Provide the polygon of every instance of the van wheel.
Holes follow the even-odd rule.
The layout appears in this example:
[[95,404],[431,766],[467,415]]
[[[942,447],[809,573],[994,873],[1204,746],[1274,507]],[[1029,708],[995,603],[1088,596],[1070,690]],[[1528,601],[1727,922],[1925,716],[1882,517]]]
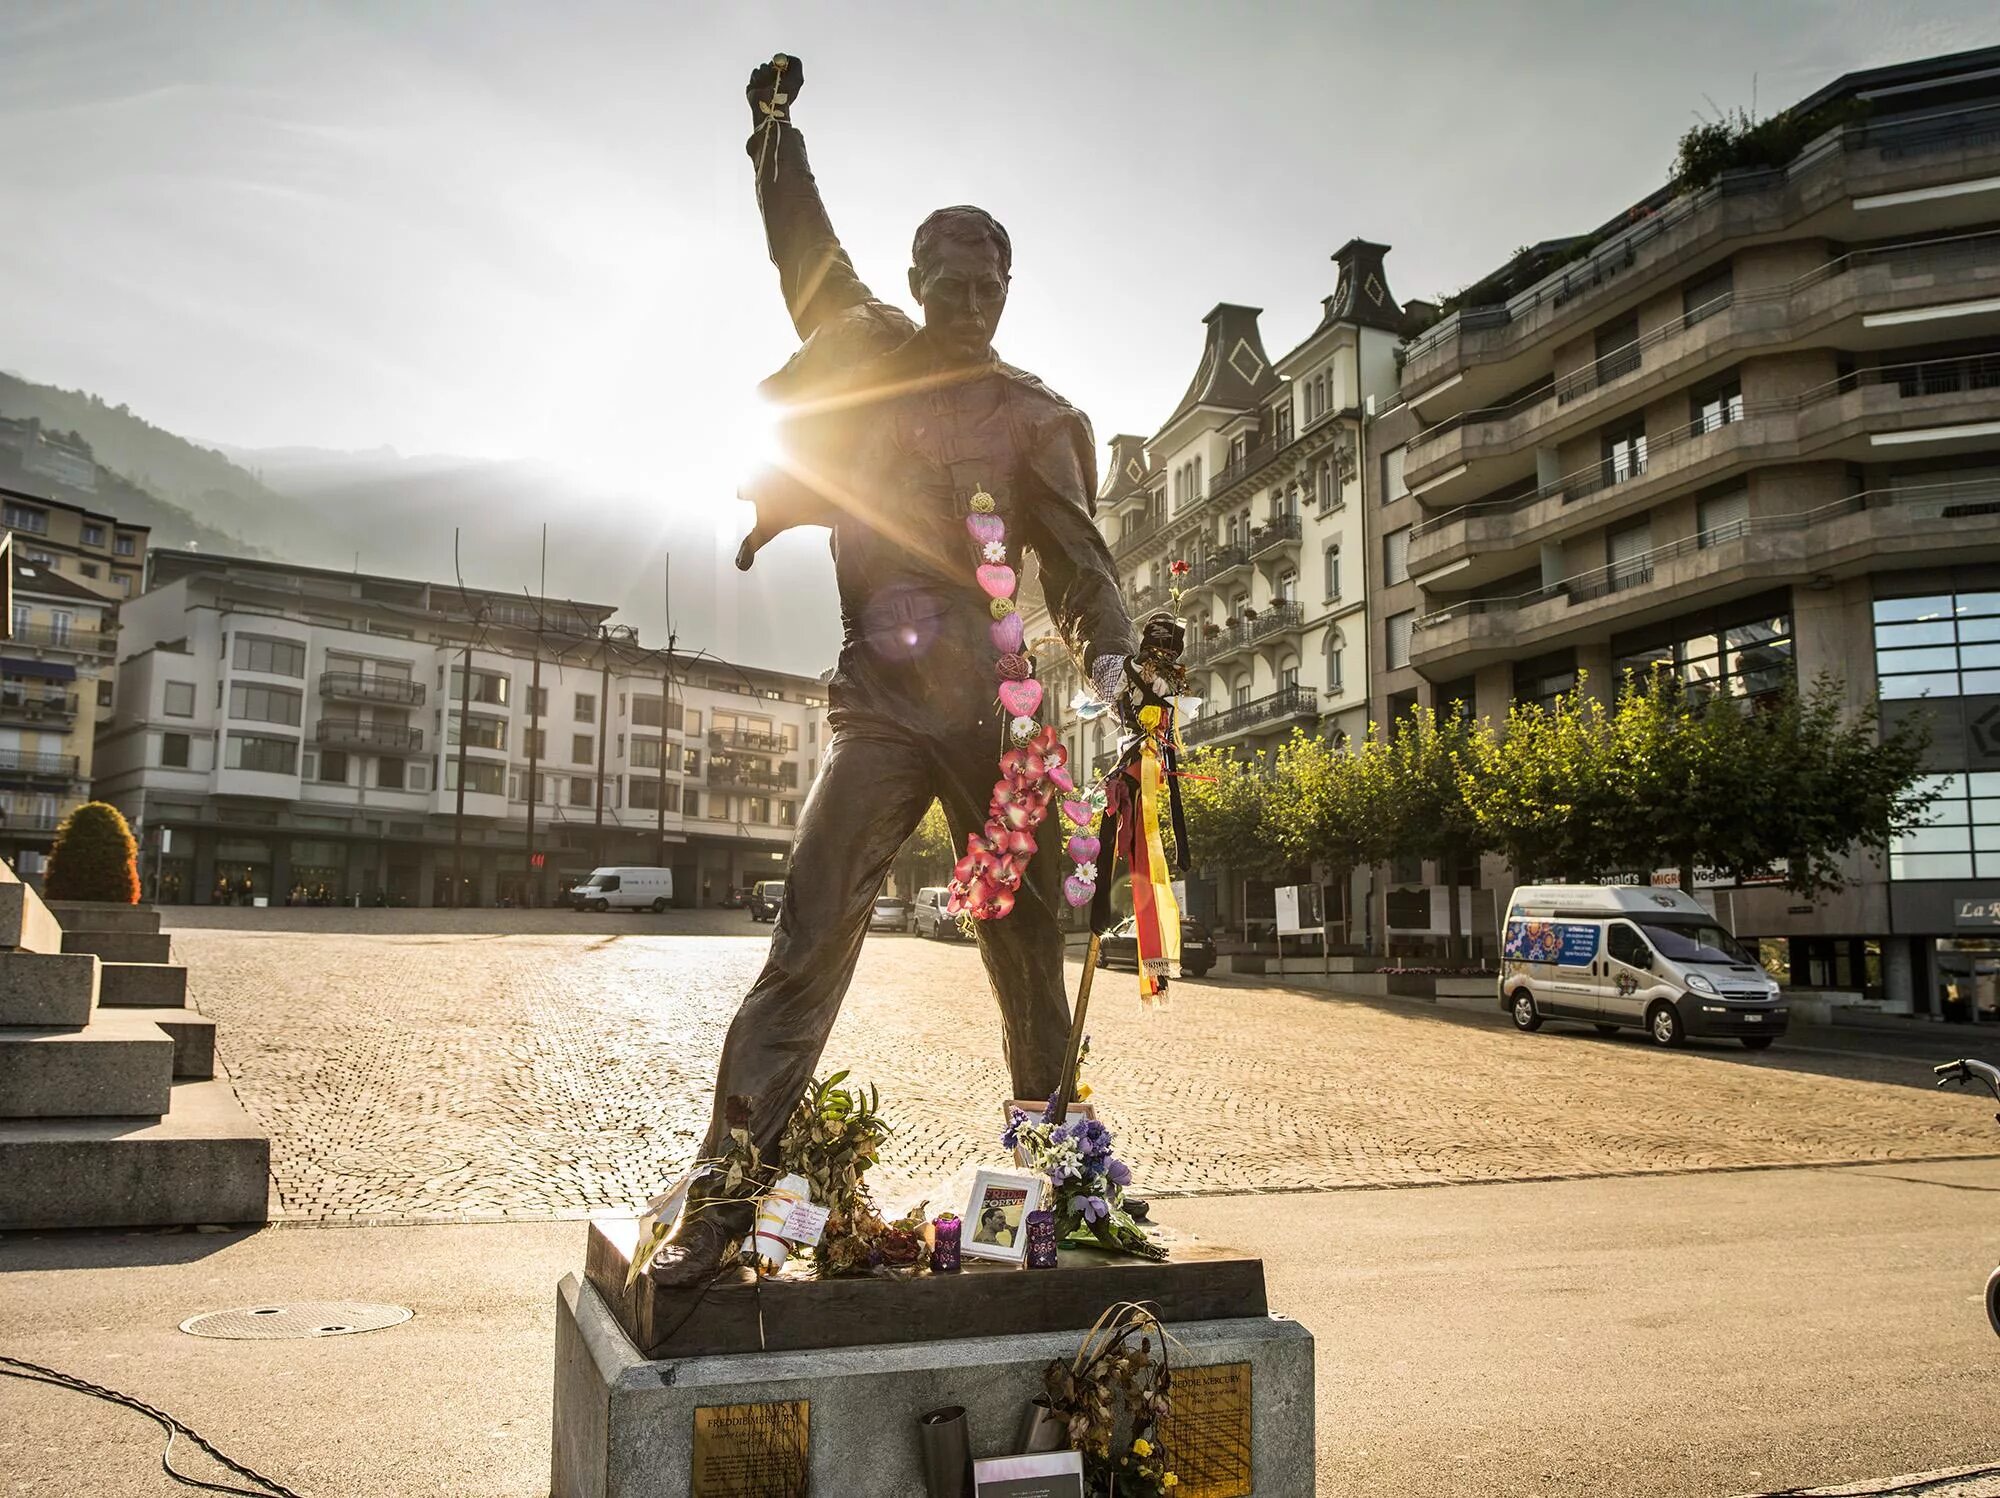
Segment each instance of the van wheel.
[[594,912],[601,913],[607,912],[609,908],[608,900],[602,898],[598,898],[591,903],[591,908]]
[[1608,1036],[1616,1035],[1620,1028],[1616,1023],[1597,1022],[1594,1027],[1600,1034]]
[[1989,1321],[1996,1335],[2000,1335],[2000,1268],[1996,1268],[1987,1281],[1985,1298]]
[[1661,1047],[1673,1048],[1682,1046],[1686,1039],[1684,1026],[1676,1008],[1670,1002],[1660,1001],[1652,1006],[1647,1015],[1648,1030],[1654,1042]]
[[668,902],[663,898],[657,898],[652,902],[651,909],[655,914],[664,913],[668,906]]
[[1518,1029],[1524,1032],[1532,1032],[1538,1030],[1544,1022],[1528,989],[1522,988],[1513,993],[1510,1013]]
[[1741,1036],[1741,1043],[1747,1049],[1754,1051],[1761,1051],[1769,1048],[1775,1037],[1768,1035]]

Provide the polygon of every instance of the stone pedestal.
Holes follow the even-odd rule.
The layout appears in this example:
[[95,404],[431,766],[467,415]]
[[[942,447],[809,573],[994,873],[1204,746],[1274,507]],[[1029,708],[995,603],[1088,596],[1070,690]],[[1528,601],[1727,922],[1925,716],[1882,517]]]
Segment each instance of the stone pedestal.
[[[1152,1301],[1175,1339],[1176,1372],[1225,1364],[1250,1398],[1247,1418],[1205,1424],[1211,1457],[1243,1475],[1215,1493],[1310,1495],[1314,1469],[1314,1340],[1302,1326],[1265,1312],[1261,1261],[1187,1247],[1180,1261],[1159,1265],[1066,1249],[1063,1268],[1041,1272],[983,1265],[975,1273],[896,1280],[724,1282],[692,1310],[684,1298],[674,1316],[648,1284],[624,1293],[621,1248],[630,1244],[629,1223],[594,1223],[587,1278],[567,1277],[558,1288],[552,1498],[684,1498],[693,1492],[697,1411],[805,1403],[805,1485],[788,1491],[825,1498],[922,1498],[917,1418],[944,1405],[966,1408],[974,1457],[1009,1455],[1018,1423],[1051,1360],[1072,1358],[1098,1315],[1121,1300]],[[1176,1451],[1190,1487],[1202,1452]],[[1200,1376],[1187,1373],[1191,1405]]]

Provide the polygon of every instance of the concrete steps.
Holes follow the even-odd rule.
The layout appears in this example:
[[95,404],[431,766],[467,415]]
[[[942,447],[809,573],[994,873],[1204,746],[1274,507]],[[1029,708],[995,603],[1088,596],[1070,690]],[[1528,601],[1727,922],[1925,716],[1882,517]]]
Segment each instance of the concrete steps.
[[107,902],[57,900],[47,902],[48,908],[65,932],[94,931],[158,934],[161,928],[161,916],[157,909],[149,906],[116,904]]
[[101,962],[99,969],[98,1003],[108,1007],[157,1008],[187,1008],[187,969],[180,964],[117,962]]
[[100,997],[100,963],[92,955],[18,950],[0,950],[0,1027],[81,1028],[88,1024]]
[[62,929],[55,917],[32,888],[13,880],[0,881],[0,949],[44,953],[62,952]]
[[171,1088],[171,1103],[158,1118],[92,1118],[0,1119],[0,1229],[91,1227],[138,1227],[204,1223],[257,1223],[268,1219],[269,1142],[237,1101],[225,1079],[179,1082]]
[[141,1011],[99,1009],[84,1027],[0,1028],[0,1119],[107,1117],[157,1117],[168,1110],[173,1077],[174,1041]]
[[60,951],[74,953],[91,953],[108,962],[167,963],[171,956],[171,938],[165,934],[118,930],[74,930],[64,929]]
[[214,1076],[216,1024],[214,1020],[190,1010],[155,1010],[145,1016],[167,1035],[173,1046],[172,1078],[177,1082],[184,1080],[207,1080]]

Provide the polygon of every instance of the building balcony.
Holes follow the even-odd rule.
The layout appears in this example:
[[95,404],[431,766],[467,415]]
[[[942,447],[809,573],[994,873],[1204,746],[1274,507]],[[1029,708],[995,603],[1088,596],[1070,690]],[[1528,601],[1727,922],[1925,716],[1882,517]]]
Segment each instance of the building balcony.
[[59,825],[65,813],[57,811],[0,806],[0,837],[30,833],[37,834],[52,833]]
[[347,672],[324,672],[319,679],[320,696],[328,699],[407,706],[421,706],[426,702],[426,685],[407,679]]
[[1161,541],[1165,525],[1164,518],[1156,513],[1137,522],[1111,545],[1113,559],[1122,561]]
[[15,724],[58,724],[68,727],[77,715],[79,707],[78,694],[69,692],[20,691],[11,689],[0,690],[0,722]]
[[1533,475],[1534,453],[1750,356],[1832,343],[1846,350],[1894,345],[1919,327],[1927,334],[2000,335],[2000,232],[1930,237],[1838,256],[1782,285],[1725,293],[1505,405],[1461,412],[1431,424],[1412,440],[1406,462],[1406,484],[1431,505]]
[[11,644],[66,651],[91,655],[109,655],[115,653],[117,636],[115,631],[58,627],[41,624],[14,625],[6,638]]
[[1189,571],[1182,583],[1183,593],[1216,584],[1250,563],[1247,545],[1233,544],[1211,552],[1192,563]]
[[324,747],[370,751],[387,754],[410,755],[422,753],[424,732],[419,728],[398,724],[364,722],[359,720],[322,718],[315,725],[314,742]]
[[1782,585],[1819,584],[1881,567],[1920,565],[1948,547],[1954,559],[1969,562],[2000,558],[2000,482],[1987,481],[1869,490],[1809,510],[1744,519],[1664,544],[1634,557],[1517,596],[1461,599],[1418,620],[1412,638],[1412,664],[1420,670],[1447,669],[1455,673],[1568,644],[1607,639],[1614,632]]
[[1504,302],[1462,308],[1404,348],[1401,385],[1406,397],[1419,403],[1448,384],[1460,405],[1480,405],[1527,382],[1535,355],[1545,360],[1548,341],[1585,329],[1644,293],[1674,283],[1730,242],[1806,231],[1832,240],[1866,240],[1945,229],[1969,216],[1964,198],[1922,196],[1921,190],[1983,179],[2000,171],[2000,105],[1986,104],[1913,118],[1864,121],[1831,130],[1806,146],[1784,169],[1732,171],[1699,192],[1666,201],[1664,191],[1631,210],[1627,225],[1607,235],[1584,257],[1558,268]]
[[1183,725],[1182,735],[1189,744],[1219,743],[1251,734],[1289,726],[1296,721],[1316,719],[1318,715],[1317,692],[1292,685],[1252,701],[1199,717]]
[[735,730],[731,731],[711,731],[708,737],[710,748],[720,750],[736,749],[765,753],[796,753],[797,745],[788,743],[779,735],[755,731]]
[[795,766],[786,766],[791,774],[730,766],[710,765],[706,782],[711,789],[733,789],[766,793],[797,793],[800,789]]
[[1409,568],[1420,579],[1450,566],[1456,587],[1472,587],[1532,566],[1539,546],[1655,506],[1676,493],[1734,478],[1762,464],[1808,460],[1883,461],[1891,456],[1917,458],[1991,447],[1989,424],[2000,420],[2000,351],[1869,368],[1836,377],[1790,398],[1741,404],[1730,412],[1731,420],[1695,420],[1650,434],[1643,448],[1426,519],[1411,529]]
[[34,753],[0,748],[0,776],[38,780],[73,781],[78,777],[79,763],[77,756],[69,755]]
[[1247,554],[1253,560],[1260,559],[1287,548],[1295,552],[1301,542],[1302,524],[1298,515],[1284,515],[1268,521],[1259,529],[1253,530],[1247,545]]
[[1227,625],[1214,635],[1205,635],[1190,644],[1186,657],[1188,665],[1207,665],[1252,648],[1274,637],[1295,633],[1301,628],[1303,616],[1302,606],[1294,601],[1281,601]]

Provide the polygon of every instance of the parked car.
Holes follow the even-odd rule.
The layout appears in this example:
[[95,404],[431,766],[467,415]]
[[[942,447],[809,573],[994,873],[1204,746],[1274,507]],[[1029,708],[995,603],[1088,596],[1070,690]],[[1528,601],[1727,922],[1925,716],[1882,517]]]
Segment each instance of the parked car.
[[[1202,978],[1214,968],[1217,958],[1216,948],[1206,927],[1198,921],[1184,918],[1181,922],[1182,944],[1181,966],[1183,975],[1192,978]],[[1136,919],[1129,917],[1116,925],[1100,939],[1098,967],[1129,966],[1136,972],[1138,965]]]
[[729,888],[719,903],[721,909],[741,909],[746,907],[750,892],[748,887],[733,886]]
[[613,909],[665,911],[671,903],[673,894],[672,870],[654,867],[605,867],[594,870],[589,877],[568,891],[569,900],[575,909],[602,912]]
[[946,887],[926,887],[917,892],[912,921],[912,929],[917,936],[946,940],[958,940],[962,934],[958,917],[948,912],[946,908],[951,893]]
[[881,895],[876,898],[870,916],[869,929],[906,932],[910,929],[913,908],[911,902],[899,897]]
[[1498,988],[1499,1003],[1522,1031],[1535,1031],[1548,1019],[1583,1020],[1610,1034],[1623,1027],[1643,1028],[1660,1046],[1680,1046],[1691,1036],[1733,1037],[1752,1050],[1764,1049],[1785,1032],[1789,1015],[1778,986],[1758,960],[1689,895],[1679,890],[1634,887],[1560,885],[1517,888],[1507,915]]
[[763,880],[753,885],[747,901],[750,917],[753,921],[774,922],[781,910],[784,896],[785,884],[783,880]]

